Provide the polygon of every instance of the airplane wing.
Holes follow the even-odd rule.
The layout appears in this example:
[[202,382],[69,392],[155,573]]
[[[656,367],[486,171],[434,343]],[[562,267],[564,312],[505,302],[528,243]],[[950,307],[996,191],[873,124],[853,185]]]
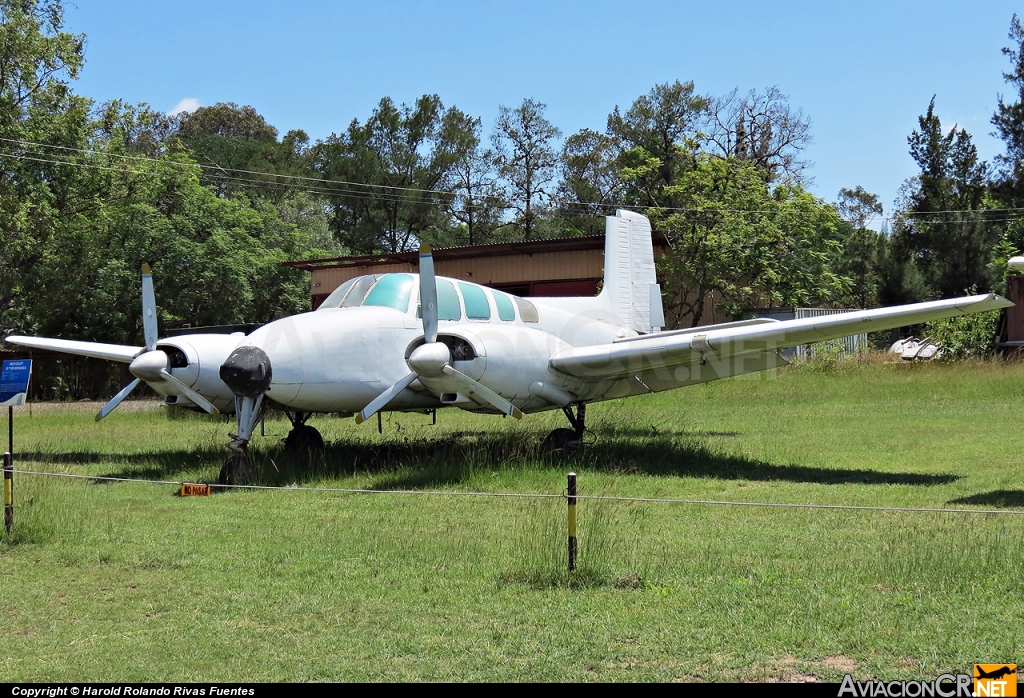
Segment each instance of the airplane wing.
[[639,371],[676,366],[702,360],[705,355],[719,360],[741,355],[760,354],[798,345],[922,323],[953,316],[970,314],[1013,306],[1011,302],[995,293],[956,299],[936,301],[784,321],[743,322],[631,337],[607,344],[578,347],[557,352],[549,361],[552,368],[577,377],[606,379],[630,376]]
[[6,342],[17,345],[37,349],[41,349],[125,363],[130,363],[135,356],[144,351],[145,347],[138,347],[80,341],[11,335],[5,338]]

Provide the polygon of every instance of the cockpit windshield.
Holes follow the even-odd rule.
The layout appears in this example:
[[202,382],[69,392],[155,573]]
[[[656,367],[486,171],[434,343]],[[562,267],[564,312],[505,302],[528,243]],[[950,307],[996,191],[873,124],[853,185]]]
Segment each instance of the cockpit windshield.
[[383,275],[368,275],[354,278],[345,282],[329,295],[319,307],[319,309],[340,308],[367,306],[390,307],[404,313],[408,311],[413,283],[412,275],[405,274],[385,274]]
[[[490,321],[492,312],[488,297],[492,300],[499,319],[506,322],[515,322],[517,309],[521,322],[535,323],[539,321],[538,309],[530,301],[508,294],[461,281],[456,283],[444,278],[437,278],[438,320],[461,321],[465,318],[476,321]],[[414,275],[403,273],[390,273],[355,277],[344,282],[325,299],[318,309],[347,308],[367,306],[388,307],[404,313],[408,312],[413,291],[416,281]],[[416,316],[421,318],[421,309],[417,307]]]

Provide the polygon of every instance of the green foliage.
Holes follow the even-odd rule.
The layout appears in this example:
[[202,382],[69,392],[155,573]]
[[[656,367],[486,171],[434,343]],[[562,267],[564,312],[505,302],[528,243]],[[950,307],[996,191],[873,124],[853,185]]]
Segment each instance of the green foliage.
[[561,136],[561,132],[544,117],[545,105],[532,99],[525,99],[516,109],[500,106],[492,138],[495,165],[505,187],[505,197],[515,215],[513,223],[520,232],[523,240],[534,238],[538,220],[555,190],[554,181],[557,173],[558,157],[553,141]]
[[[836,264],[842,250],[838,230],[840,221],[834,209],[804,190],[800,185],[787,181],[771,186],[764,173],[748,161],[733,157],[724,158],[700,155],[692,167],[681,172],[676,182],[662,190],[683,210],[675,211],[649,210],[653,225],[667,236],[672,251],[659,261],[659,272],[665,280],[665,313],[677,324],[687,318],[693,327],[699,324],[709,301],[736,315],[742,308],[755,307],[825,305],[834,303],[849,290],[850,280],[838,273]],[[656,158],[626,173],[643,180],[658,163]]]
[[1002,49],[1003,54],[1009,58],[1011,65],[1010,71],[1003,74],[1004,79],[1009,83],[1016,101],[1005,102],[1001,94],[998,98],[998,107],[991,120],[996,129],[996,134],[1004,141],[1006,152],[997,156],[996,161],[999,168],[998,174],[997,189],[1003,199],[1017,207],[1024,199],[1024,27],[1016,13],[1012,18],[1009,33],[1012,45]]
[[951,317],[926,324],[925,334],[942,347],[940,357],[944,361],[958,361],[970,358],[980,358],[990,356],[994,351],[999,315],[999,310],[977,314]]
[[920,173],[910,184],[908,213],[898,218],[893,234],[905,259],[912,259],[924,278],[932,295],[945,298],[957,296],[965,287],[991,288],[994,280],[990,273],[991,251],[998,238],[999,228],[991,223],[986,212],[995,205],[988,194],[987,165],[979,159],[969,134],[962,128],[944,129],[934,110],[934,96],[925,115],[919,117],[919,127],[908,139],[911,154],[920,167]]
[[396,106],[390,98],[384,97],[364,124],[354,119],[344,133],[333,135],[312,149],[313,167],[320,177],[354,184],[334,188],[326,195],[330,208],[330,221],[336,237],[347,248],[360,253],[407,251],[417,240],[429,238],[433,232],[446,228],[445,207],[452,197],[436,193],[451,177],[455,164],[471,156],[479,143],[473,127],[476,121],[454,107],[445,109],[438,95],[424,95],[413,105]]

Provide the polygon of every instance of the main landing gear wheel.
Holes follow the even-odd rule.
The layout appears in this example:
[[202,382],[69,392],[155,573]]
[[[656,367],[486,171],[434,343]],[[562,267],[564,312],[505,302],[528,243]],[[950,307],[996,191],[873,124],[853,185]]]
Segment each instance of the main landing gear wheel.
[[571,405],[563,406],[563,411],[570,422],[572,429],[563,428],[555,429],[546,436],[542,443],[542,451],[546,453],[571,452],[580,449],[583,445],[583,441],[586,430],[585,424],[586,408],[585,403],[578,403],[575,415]]
[[582,442],[578,439],[575,431],[567,428],[560,428],[552,431],[545,437],[542,443],[541,448],[544,453],[569,452],[573,451],[579,448]]
[[286,413],[292,427],[284,441],[284,450],[289,451],[299,451],[324,450],[325,446],[323,439],[318,430],[306,423],[310,417],[312,413],[296,412],[294,416],[290,413]]
[[246,453],[233,453],[228,458],[221,470],[218,481],[223,485],[243,485],[248,484],[254,479],[256,472],[255,464],[250,456]]
[[296,424],[292,429],[287,436],[284,442],[284,448],[288,451],[310,451],[315,450],[322,451],[325,447],[324,441],[318,430],[313,427],[303,424]]

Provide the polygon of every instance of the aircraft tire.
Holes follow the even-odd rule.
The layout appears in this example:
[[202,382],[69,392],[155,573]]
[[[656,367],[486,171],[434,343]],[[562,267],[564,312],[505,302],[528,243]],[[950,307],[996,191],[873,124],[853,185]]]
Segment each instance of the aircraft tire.
[[285,450],[290,451],[299,451],[324,450],[325,446],[322,436],[317,429],[305,424],[297,424],[291,430],[285,439],[284,446]]
[[543,441],[541,447],[543,453],[570,452],[579,448],[581,444],[574,430],[565,428],[560,428],[554,430],[547,435]]
[[220,471],[219,479],[219,483],[225,485],[243,485],[250,484],[255,477],[256,473],[255,465],[250,457],[246,454],[231,454]]

